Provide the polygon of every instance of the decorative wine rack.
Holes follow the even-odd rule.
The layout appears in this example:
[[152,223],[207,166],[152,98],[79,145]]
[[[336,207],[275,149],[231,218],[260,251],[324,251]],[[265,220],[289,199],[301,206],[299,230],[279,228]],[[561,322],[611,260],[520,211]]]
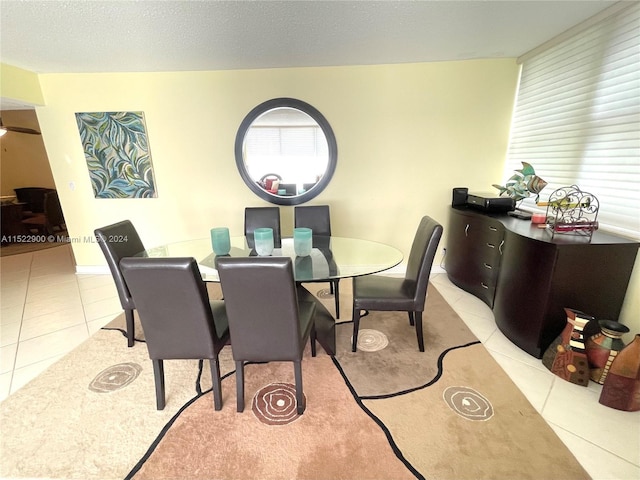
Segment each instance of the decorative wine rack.
[[593,194],[581,191],[575,184],[571,186],[563,187],[556,190],[551,194],[547,203],[547,211],[546,213],[548,229],[551,233],[552,239],[557,233],[586,236],[590,241],[592,234],[598,227],[597,219],[599,207],[599,201]]

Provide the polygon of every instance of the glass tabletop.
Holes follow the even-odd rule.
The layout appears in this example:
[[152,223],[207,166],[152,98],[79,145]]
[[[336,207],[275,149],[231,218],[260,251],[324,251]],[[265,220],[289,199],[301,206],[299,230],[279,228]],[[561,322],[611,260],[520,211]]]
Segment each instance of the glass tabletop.
[[[367,275],[387,270],[399,264],[403,259],[403,254],[397,249],[386,244],[360,239],[333,236],[329,237],[314,236],[312,252],[308,257],[297,257],[294,251],[293,238],[282,238],[282,247],[273,249],[272,256],[287,256],[293,259],[295,280],[301,282],[317,281]],[[147,249],[139,254],[151,257],[194,257],[198,263],[204,281],[218,282],[219,278],[215,265],[216,256],[213,252],[210,238],[203,238],[164,245]],[[256,251],[249,247],[244,236],[231,237],[231,250],[228,256],[239,257],[256,256]]]

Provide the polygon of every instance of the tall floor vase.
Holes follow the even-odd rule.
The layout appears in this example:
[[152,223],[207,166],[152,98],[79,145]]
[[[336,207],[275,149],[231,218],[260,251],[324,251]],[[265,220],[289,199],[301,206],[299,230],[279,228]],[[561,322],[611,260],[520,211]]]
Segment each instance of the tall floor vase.
[[595,318],[577,310],[565,308],[567,316],[567,323],[564,329],[558,337],[552,342],[543,355],[542,362],[551,372],[567,381],[578,385],[587,386],[589,381],[589,367],[585,347],[585,340],[584,329],[588,322]]
[[604,382],[603,389],[600,396],[599,403],[612,408],[625,411],[636,411],[640,410],[640,334],[636,334],[633,341],[620,351],[612,363],[608,374]]

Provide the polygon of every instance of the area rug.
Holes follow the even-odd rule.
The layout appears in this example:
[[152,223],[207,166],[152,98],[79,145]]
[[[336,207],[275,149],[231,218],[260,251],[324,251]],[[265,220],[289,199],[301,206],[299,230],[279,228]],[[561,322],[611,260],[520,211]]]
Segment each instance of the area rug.
[[[425,353],[418,352],[415,332],[404,313],[372,312],[362,318],[358,352],[350,352],[351,321],[337,325],[337,356],[327,356],[320,347],[315,359],[307,348],[303,362],[303,381],[307,407],[303,416],[295,413],[293,368],[290,363],[249,364],[245,369],[245,411],[236,413],[235,380],[231,350],[226,346],[221,355],[223,410],[214,412],[207,361],[165,361],[167,405],[163,411],[156,411],[152,369],[141,332],[134,348],[127,348],[123,333],[124,317],[117,319],[0,404],[0,474],[3,478],[164,479],[453,479],[549,478],[580,479],[590,478],[568,450],[432,285],[425,314]],[[350,288],[341,284],[342,318],[349,318]],[[315,292],[332,312],[333,300],[321,290]],[[209,286],[212,296],[220,296],[215,286]]]

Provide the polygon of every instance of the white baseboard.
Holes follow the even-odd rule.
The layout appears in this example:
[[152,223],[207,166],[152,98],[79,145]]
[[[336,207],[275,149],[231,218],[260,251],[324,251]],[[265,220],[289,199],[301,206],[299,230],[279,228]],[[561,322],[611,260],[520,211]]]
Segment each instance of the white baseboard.
[[103,274],[110,275],[111,273],[108,266],[76,266],[76,274],[95,275],[101,275]]

